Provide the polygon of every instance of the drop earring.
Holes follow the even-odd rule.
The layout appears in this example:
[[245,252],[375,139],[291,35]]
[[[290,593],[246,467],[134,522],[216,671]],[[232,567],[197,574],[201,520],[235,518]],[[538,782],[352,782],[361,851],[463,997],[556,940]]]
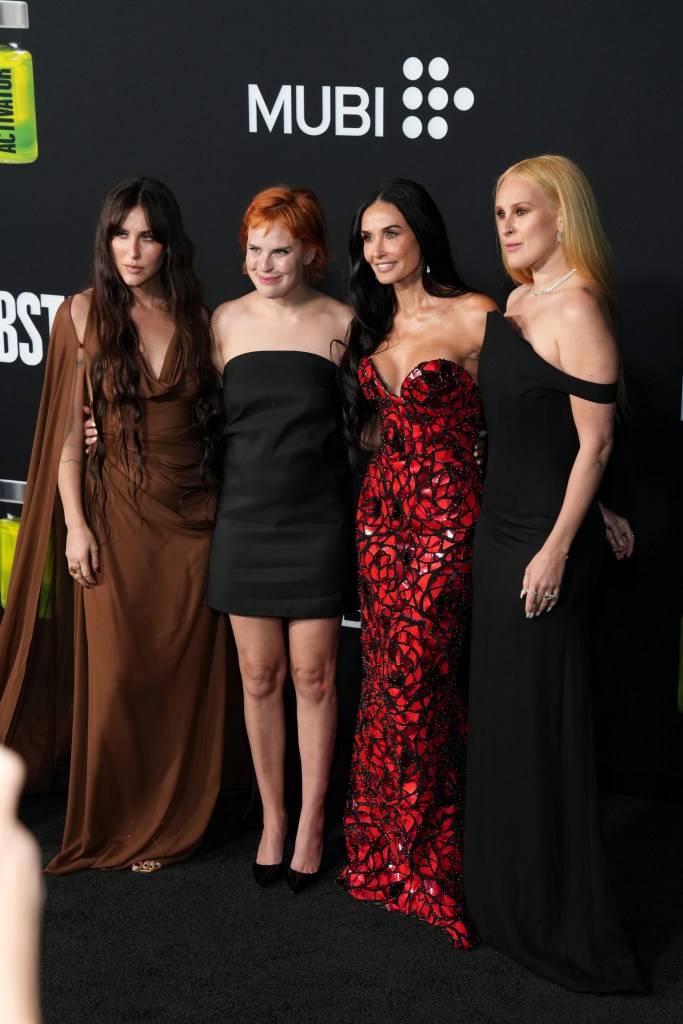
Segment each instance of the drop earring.
[[557,244],[561,244],[563,241],[563,235],[561,230],[558,230],[557,233],[556,238]]

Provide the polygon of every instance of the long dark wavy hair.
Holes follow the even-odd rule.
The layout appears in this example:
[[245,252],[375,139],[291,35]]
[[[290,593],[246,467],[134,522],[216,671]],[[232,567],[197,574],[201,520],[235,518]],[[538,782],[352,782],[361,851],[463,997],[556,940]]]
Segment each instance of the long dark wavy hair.
[[362,393],[358,378],[358,369],[361,359],[372,354],[391,331],[397,308],[397,300],[394,287],[379,282],[364,256],[361,229],[363,215],[368,208],[377,203],[393,204],[400,212],[416,237],[422,257],[422,285],[429,294],[440,297],[453,297],[473,290],[461,280],[454,263],[444,220],[432,197],[421,185],[409,179],[397,178],[372,188],[355,212],[349,243],[350,263],[349,300],[354,313],[347,335],[345,351],[340,363],[340,378],[344,402],[344,434],[353,462],[361,461],[364,450],[363,436],[374,417],[374,411]]
[[[208,486],[215,478],[217,467],[220,415],[220,379],[211,361],[211,338],[208,313],[203,304],[202,289],[193,267],[194,248],[185,231],[178,203],[169,189],[157,179],[141,177],[122,181],[111,190],[103,203],[97,226],[92,276],[91,320],[100,348],[91,368],[93,415],[100,424],[106,411],[112,413],[123,458],[129,467],[128,409],[132,410],[132,439],[137,458],[134,476],[134,500],[142,482],[143,474],[142,448],[139,434],[141,407],[138,395],[140,372],[136,357],[139,349],[139,335],[129,312],[135,296],[118,274],[112,253],[111,239],[133,207],[142,207],[153,238],[165,247],[166,253],[159,275],[167,309],[176,325],[183,371],[195,380],[198,390],[193,412],[204,445],[200,468],[202,481]],[[103,476],[105,446],[100,433],[88,468],[93,478],[92,514],[104,525],[106,498]]]

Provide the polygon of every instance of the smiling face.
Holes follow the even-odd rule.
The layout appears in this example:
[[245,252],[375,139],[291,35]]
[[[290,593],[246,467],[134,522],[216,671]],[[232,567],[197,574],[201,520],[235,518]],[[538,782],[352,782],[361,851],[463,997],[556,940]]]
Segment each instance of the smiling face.
[[557,232],[562,229],[562,216],[559,207],[553,204],[541,190],[521,176],[513,173],[504,179],[496,194],[495,213],[500,242],[509,267],[514,270],[539,270],[554,257],[564,258],[557,240]]
[[111,237],[111,251],[117,271],[125,284],[131,288],[141,288],[147,285],[158,275],[165,258],[165,249],[163,244],[155,240],[149,228],[144,210],[140,205],[130,210],[121,223],[114,231]]
[[364,258],[371,266],[378,280],[386,285],[410,284],[421,279],[423,266],[422,254],[414,233],[396,206],[390,203],[378,202],[368,207],[363,214],[361,222],[361,234]]
[[304,269],[315,256],[315,249],[307,249],[299,239],[293,238],[283,226],[275,223],[267,229],[253,227],[248,230],[245,260],[245,266],[248,274],[259,293],[265,298],[283,298],[304,282]]

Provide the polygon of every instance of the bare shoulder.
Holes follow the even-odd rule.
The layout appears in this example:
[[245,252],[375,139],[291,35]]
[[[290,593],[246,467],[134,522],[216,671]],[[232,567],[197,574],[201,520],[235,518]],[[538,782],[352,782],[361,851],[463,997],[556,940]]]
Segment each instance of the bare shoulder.
[[71,316],[78,339],[82,342],[84,337],[87,320],[90,309],[92,296],[92,289],[88,289],[74,295],[71,303]]
[[485,295],[476,293],[471,293],[464,297],[465,301],[463,305],[464,312],[474,329],[483,331],[487,317],[490,312],[499,311],[497,303],[489,297]]
[[557,312],[559,321],[567,325],[576,325],[577,327],[594,326],[608,322],[607,306],[603,297],[597,290],[589,285],[582,284],[569,289],[562,295],[558,295]]
[[246,311],[246,301],[250,296],[246,295],[236,299],[223,302],[216,308],[211,318],[211,322],[212,326],[217,326],[221,328],[228,327],[243,315]]
[[459,334],[466,337],[473,350],[477,351],[481,348],[485,330],[487,317],[490,312],[498,310],[497,304],[486,295],[471,292],[464,295],[458,296],[451,300],[451,314],[454,324]]
[[568,289],[554,308],[554,330],[562,367],[565,371],[576,376],[599,382],[610,383],[617,379],[619,370],[619,356],[609,311],[604,298],[598,290],[587,284]]
[[335,329],[334,333],[340,338],[344,337],[353,314],[351,309],[345,304],[335,299],[321,293],[319,293],[319,298],[315,301],[319,302],[319,310],[330,319]]
[[498,311],[499,308],[496,302],[490,297],[480,293],[475,293],[471,292],[462,297],[464,301],[464,308],[472,315],[484,316],[493,311]]

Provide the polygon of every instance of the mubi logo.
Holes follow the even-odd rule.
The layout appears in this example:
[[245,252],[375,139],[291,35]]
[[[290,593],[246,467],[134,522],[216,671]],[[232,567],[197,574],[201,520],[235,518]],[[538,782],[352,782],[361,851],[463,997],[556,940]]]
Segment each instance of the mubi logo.
[[[439,140],[444,138],[448,131],[448,123],[442,114],[431,115],[431,111],[445,111],[450,105],[450,94],[444,86],[433,84],[444,82],[449,74],[449,63],[442,57],[434,57],[428,64],[426,79],[422,61],[416,57],[408,57],[403,64],[403,75],[411,82],[420,82],[420,86],[411,84],[403,92],[403,104],[408,110],[417,111],[423,106],[427,89],[427,132],[433,138]],[[459,86],[452,97],[455,108],[460,111],[470,110],[474,103],[474,93],[467,87]],[[423,132],[423,119],[414,113],[405,118],[402,125],[403,132],[409,139],[417,139]]]
[[258,132],[259,113],[271,133],[281,115],[284,134],[291,134],[293,130],[293,112],[299,130],[305,134],[314,136],[324,134],[332,125],[332,97],[334,93],[334,134],[354,136],[367,134],[371,129],[374,115],[374,134],[382,137],[384,133],[384,88],[375,88],[372,109],[370,92],[362,88],[347,86],[322,86],[322,97],[319,123],[312,125],[307,122],[304,85],[282,85],[270,110],[257,84],[248,84],[249,132]]
[[[339,136],[361,136],[371,133],[378,138],[384,135],[385,87],[365,88],[357,86],[338,86],[324,85],[313,89],[300,85],[282,84],[275,96],[265,96],[257,83],[248,84],[248,127],[251,134],[265,127],[271,134],[279,128],[284,134],[292,134],[295,129],[306,135],[317,136],[329,131]],[[442,57],[435,57],[428,61],[426,73],[423,61],[413,55],[403,62],[403,76],[411,83],[403,91],[403,107],[410,111],[421,111],[407,116],[402,121],[403,134],[410,139],[416,139],[422,134],[424,126],[422,112],[423,104],[427,113],[426,130],[431,139],[440,140],[446,136],[449,126],[445,115],[452,98],[445,84],[450,72],[448,61]],[[474,95],[470,88],[458,86],[452,97],[455,110],[467,112],[474,104]]]

